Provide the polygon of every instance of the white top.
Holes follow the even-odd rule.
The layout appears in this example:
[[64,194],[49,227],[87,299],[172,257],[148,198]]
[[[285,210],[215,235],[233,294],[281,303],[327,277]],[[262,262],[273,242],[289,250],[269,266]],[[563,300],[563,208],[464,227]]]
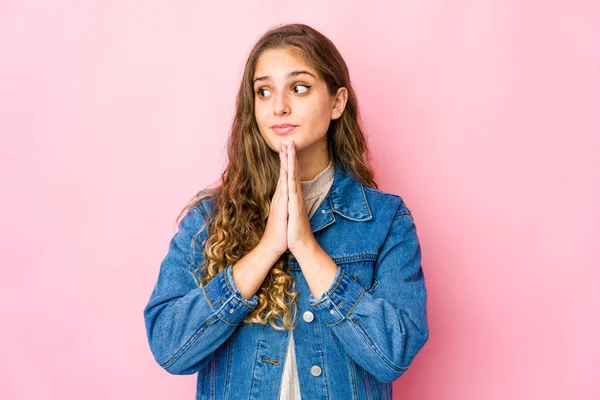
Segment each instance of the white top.
[[[333,183],[334,171],[333,161],[330,161],[329,165],[313,179],[309,181],[301,181],[303,195],[308,213],[309,220],[325,198]],[[296,364],[295,349],[293,335],[293,331],[290,330],[287,354],[285,362],[281,384],[279,400],[301,400],[298,375]]]

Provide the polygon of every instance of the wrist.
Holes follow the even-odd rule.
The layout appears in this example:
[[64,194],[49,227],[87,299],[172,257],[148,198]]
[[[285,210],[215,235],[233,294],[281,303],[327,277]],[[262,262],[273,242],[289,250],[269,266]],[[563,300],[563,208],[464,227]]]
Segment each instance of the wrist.
[[312,255],[321,249],[317,241],[306,241],[296,248],[290,250],[296,259],[302,258],[308,255]]
[[259,243],[254,249],[261,259],[267,259],[273,262],[270,264],[274,264],[279,258],[283,253],[279,251],[273,250],[274,249],[268,247],[261,243]]

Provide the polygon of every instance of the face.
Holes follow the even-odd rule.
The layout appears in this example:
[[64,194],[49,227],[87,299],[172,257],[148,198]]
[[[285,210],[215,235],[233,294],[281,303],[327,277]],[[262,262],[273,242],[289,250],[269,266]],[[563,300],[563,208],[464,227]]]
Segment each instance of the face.
[[296,51],[289,49],[272,49],[264,52],[258,60],[253,79],[255,106],[255,117],[261,134],[271,149],[278,152],[280,142],[289,143],[294,140],[296,144],[297,154],[300,159],[303,150],[312,149],[311,154],[322,154],[327,157],[327,131],[331,120],[339,118],[345,106],[347,90],[342,86],[334,96],[329,94],[326,84],[319,76],[316,70],[311,66]]

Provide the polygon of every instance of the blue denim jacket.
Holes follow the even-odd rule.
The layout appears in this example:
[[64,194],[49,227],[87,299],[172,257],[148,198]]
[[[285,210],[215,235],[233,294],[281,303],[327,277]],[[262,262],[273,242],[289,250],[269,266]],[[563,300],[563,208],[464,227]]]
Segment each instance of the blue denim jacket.
[[[403,374],[429,337],[426,307],[426,290],[421,261],[421,249],[412,215],[400,196],[367,187],[336,169],[331,189],[309,221],[318,243],[339,267],[332,285],[318,300],[313,297],[297,261],[292,256],[288,262],[296,281],[298,312],[294,336],[301,397],[307,399],[392,399],[392,382]],[[197,399],[278,399],[290,332],[276,330],[269,325],[249,324],[241,321],[259,302],[256,294],[249,300],[241,295],[232,278],[231,264],[202,288],[198,288],[192,271],[202,256],[200,244],[205,238],[204,215],[211,212],[212,198],[187,211],[170,243],[168,252],[161,264],[158,279],[144,311],[145,324],[150,348],[157,363],[172,374],[197,374]],[[190,251],[191,238],[201,227],[203,232],[197,236],[194,254]]]

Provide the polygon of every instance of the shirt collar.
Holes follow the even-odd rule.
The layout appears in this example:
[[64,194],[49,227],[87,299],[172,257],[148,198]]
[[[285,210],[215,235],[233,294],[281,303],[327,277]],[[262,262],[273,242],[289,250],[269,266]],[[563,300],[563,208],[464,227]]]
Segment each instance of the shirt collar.
[[301,181],[301,186],[304,198],[304,200],[312,199],[316,197],[320,197],[324,191],[328,191],[332,183],[334,174],[333,167],[333,160],[330,160],[329,165],[320,172],[311,180],[305,181]]

